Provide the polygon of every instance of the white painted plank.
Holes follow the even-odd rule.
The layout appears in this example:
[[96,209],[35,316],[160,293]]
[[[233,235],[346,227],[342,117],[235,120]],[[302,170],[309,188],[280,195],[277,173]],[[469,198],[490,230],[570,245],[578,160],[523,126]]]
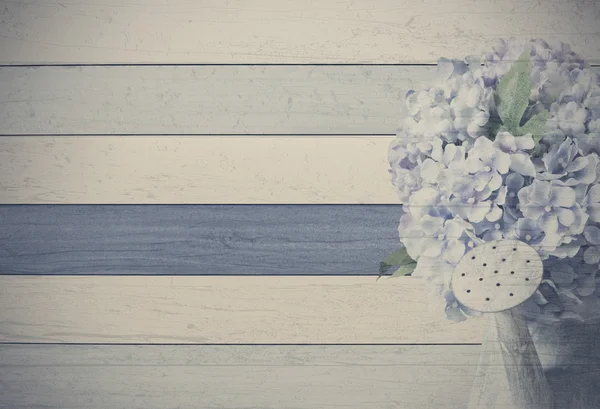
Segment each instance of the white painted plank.
[[364,204],[398,203],[388,170],[387,149],[393,137],[135,137],[101,136],[93,137],[0,137],[0,204],[302,204]]
[[482,341],[483,321],[477,318],[459,323],[450,321],[445,317],[443,297],[432,293],[428,284],[416,278],[381,279],[371,276],[191,276],[144,276],[140,277],[124,276],[0,276],[0,342],[165,343],[327,343],[478,343]]
[[548,0],[533,2],[514,0],[423,0],[418,2],[407,0],[344,1],[330,0],[232,0],[225,3],[218,0],[188,1],[132,0],[124,3],[112,0],[80,1],[42,0],[38,1],[14,0],[2,2],[2,23],[0,27],[0,62],[4,64],[55,63],[394,63],[432,63],[440,56],[459,57],[489,49],[494,38],[511,36],[556,39],[570,43],[575,50],[597,60],[600,56],[599,27],[600,5],[594,0]]
[[121,409],[212,408],[229,409],[250,408],[273,409],[328,408],[363,409],[408,409],[463,408],[476,367],[479,348],[475,346],[176,346],[80,346],[0,345],[0,381],[3,391],[0,397],[0,408],[13,409]]
[[76,67],[0,67],[0,131],[3,135],[38,134],[42,135],[59,134],[87,135],[92,134],[193,134],[395,134],[402,113],[405,93],[421,81],[430,80],[437,67],[363,66],[82,66]]

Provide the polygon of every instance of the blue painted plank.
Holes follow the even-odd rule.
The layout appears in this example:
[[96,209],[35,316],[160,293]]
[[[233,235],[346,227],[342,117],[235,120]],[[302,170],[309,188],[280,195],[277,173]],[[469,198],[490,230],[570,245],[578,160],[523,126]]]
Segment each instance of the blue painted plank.
[[73,275],[85,274],[124,275],[341,275],[377,275],[380,261],[388,254],[398,248],[399,205],[2,205],[0,209],[0,274],[40,274]]

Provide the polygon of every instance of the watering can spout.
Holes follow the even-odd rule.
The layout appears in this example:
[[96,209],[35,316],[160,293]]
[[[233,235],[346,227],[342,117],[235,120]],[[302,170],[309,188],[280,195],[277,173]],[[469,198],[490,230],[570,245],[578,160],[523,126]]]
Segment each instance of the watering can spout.
[[489,327],[482,346],[478,368],[471,392],[468,409],[555,409],[554,397],[546,379],[540,360],[526,322],[520,310],[520,305],[534,294],[542,280],[543,272],[543,264],[538,254],[532,247],[518,240],[501,240],[483,244],[465,254],[454,270],[452,277],[452,287],[457,299],[469,308],[484,313],[489,320]]

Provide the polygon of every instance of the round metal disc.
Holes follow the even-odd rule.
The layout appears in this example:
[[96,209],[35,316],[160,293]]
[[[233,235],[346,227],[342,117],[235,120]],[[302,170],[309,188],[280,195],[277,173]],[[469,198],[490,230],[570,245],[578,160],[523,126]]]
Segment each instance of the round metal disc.
[[512,308],[522,303],[534,294],[542,280],[543,270],[542,261],[535,249],[520,240],[499,240],[480,245],[466,253],[454,269],[451,282],[452,288],[458,301],[471,309],[482,312],[498,312]]

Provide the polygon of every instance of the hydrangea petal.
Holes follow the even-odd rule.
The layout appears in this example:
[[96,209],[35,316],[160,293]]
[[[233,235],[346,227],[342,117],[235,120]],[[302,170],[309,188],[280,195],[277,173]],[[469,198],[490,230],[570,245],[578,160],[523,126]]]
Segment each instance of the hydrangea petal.
[[[582,296],[585,297],[592,295],[596,289],[596,271],[594,271],[590,274],[580,274],[578,280],[577,293]],[[598,254],[598,258],[600,261],[600,251]],[[589,264],[597,264],[598,262],[594,263]]]
[[595,245],[600,245],[600,229],[596,226],[586,226],[584,230],[584,236],[589,243]]
[[491,222],[493,222],[497,221],[502,217],[503,213],[501,208],[497,206],[493,206],[490,212],[486,215],[486,219]]
[[557,232],[558,230],[558,217],[554,214],[547,214],[541,217],[539,222],[540,226],[545,232],[550,233]]
[[496,172],[493,172],[489,181],[487,185],[490,190],[495,191],[499,189],[502,185],[502,179],[501,175]]
[[527,135],[516,137],[515,138],[516,145],[518,150],[529,150],[534,149],[535,145],[535,141],[533,139],[531,134],[527,134]]
[[494,165],[496,169],[499,173],[504,174],[508,173],[510,167],[511,161],[511,155],[503,152],[497,152],[495,156]]
[[551,196],[551,201],[555,206],[566,207],[570,207],[576,204],[576,193],[574,189],[567,187],[553,186]]
[[481,202],[474,204],[471,208],[469,213],[469,217],[468,217],[471,222],[479,223],[483,220],[490,210],[491,204],[490,202]]
[[596,246],[591,246],[585,250],[583,257],[585,262],[588,264],[594,265],[600,263],[600,248]]
[[534,165],[529,156],[524,154],[517,153],[510,156],[511,161],[510,165],[510,169],[519,174],[526,176],[531,176],[531,177],[535,176],[535,169]]
[[569,209],[563,208],[558,211],[558,219],[561,224],[565,226],[570,226],[574,223],[575,219],[575,215],[573,211]]
[[432,239],[427,239],[422,242],[424,242],[424,246],[422,251],[422,255],[426,257],[437,257],[441,255],[443,250],[443,246],[444,242],[440,240]]
[[446,249],[444,253],[444,259],[450,263],[455,264],[459,262],[463,256],[466,248],[464,243],[462,241],[455,239],[448,241]]
[[424,215],[420,221],[420,225],[423,231],[427,236],[432,237],[436,236],[442,232],[443,224],[444,222],[442,218],[432,216],[428,215]]

